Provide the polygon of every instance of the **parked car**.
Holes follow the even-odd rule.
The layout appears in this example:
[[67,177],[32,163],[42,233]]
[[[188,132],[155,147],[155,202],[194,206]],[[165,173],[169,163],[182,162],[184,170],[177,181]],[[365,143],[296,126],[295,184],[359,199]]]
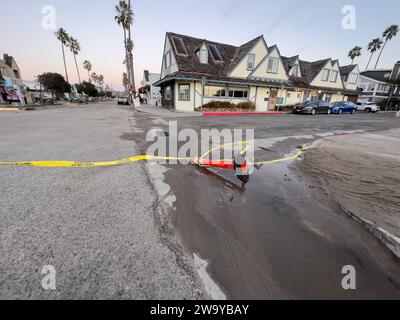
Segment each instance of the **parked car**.
[[380,111],[380,107],[375,104],[376,103],[366,102],[357,102],[357,109],[358,111],[371,112],[375,113]]
[[129,105],[129,101],[127,97],[118,97],[118,105]]
[[334,114],[339,114],[346,113],[355,114],[357,111],[357,105],[352,102],[344,101],[342,102],[336,102],[331,104],[331,113]]
[[298,114],[309,114],[313,115],[320,114],[331,114],[331,111],[329,103],[324,101],[318,100],[314,101],[309,101],[304,103],[304,104],[297,106],[293,109],[293,113]]

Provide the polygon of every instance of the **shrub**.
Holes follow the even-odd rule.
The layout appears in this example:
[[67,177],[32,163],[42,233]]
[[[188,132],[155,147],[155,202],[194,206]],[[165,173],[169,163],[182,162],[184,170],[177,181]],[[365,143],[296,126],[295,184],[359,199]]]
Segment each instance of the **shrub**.
[[236,108],[245,110],[254,111],[256,109],[256,105],[252,102],[243,102],[238,104],[237,103]]
[[228,101],[212,101],[202,106],[203,107],[203,111],[234,111],[232,112],[239,111],[254,111],[256,107],[254,103],[250,102],[244,102],[237,104],[232,103]]

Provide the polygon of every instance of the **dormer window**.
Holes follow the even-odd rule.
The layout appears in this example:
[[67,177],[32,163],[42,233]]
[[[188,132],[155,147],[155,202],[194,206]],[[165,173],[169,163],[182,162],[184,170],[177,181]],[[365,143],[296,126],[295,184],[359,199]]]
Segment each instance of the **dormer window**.
[[248,71],[252,71],[254,69],[255,59],[255,55],[253,54],[249,54],[247,60],[247,69]]
[[292,73],[293,76],[298,77],[299,75],[299,66],[298,64],[294,64]]
[[199,52],[199,57],[200,63],[205,64],[209,63],[208,62],[208,50],[205,48],[201,48]]

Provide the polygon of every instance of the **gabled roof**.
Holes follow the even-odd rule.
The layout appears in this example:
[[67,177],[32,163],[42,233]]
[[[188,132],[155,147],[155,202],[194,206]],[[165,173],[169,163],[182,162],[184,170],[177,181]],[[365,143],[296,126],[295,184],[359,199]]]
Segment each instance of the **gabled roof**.
[[297,54],[296,56],[290,57],[281,56],[283,63],[287,73],[289,73],[289,72],[299,58],[299,57]]
[[386,82],[388,81],[392,71],[391,69],[386,69],[384,70],[373,70],[369,71],[361,72],[361,75],[374,80],[382,82]]
[[[180,71],[201,73],[208,75],[226,76],[230,67],[233,58],[237,49],[237,47],[229,45],[192,37],[168,32],[167,36],[171,44],[174,51],[174,55]],[[214,44],[222,56],[223,62],[219,63],[214,62],[210,53],[208,64],[201,64],[196,53],[202,46],[204,43],[208,44]],[[187,57],[178,54],[172,42],[172,36],[178,37],[182,39],[188,53]]]
[[344,66],[340,67],[340,71],[342,76],[347,76],[358,66],[356,65],[346,65],[348,66]]
[[249,52],[258,42],[261,39],[263,39],[263,35],[261,35],[237,48],[231,63],[229,70],[229,72],[233,71],[233,70]]
[[314,62],[310,62],[302,60],[300,60],[300,63],[301,73],[305,79],[310,84],[321,71],[331,59],[329,58],[327,59],[319,60]]

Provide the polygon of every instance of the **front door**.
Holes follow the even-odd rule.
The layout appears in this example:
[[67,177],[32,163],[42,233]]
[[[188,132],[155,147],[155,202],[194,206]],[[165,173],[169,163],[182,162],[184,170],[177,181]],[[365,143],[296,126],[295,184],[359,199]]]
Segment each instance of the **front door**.
[[271,111],[275,111],[276,109],[276,103],[278,91],[277,89],[271,89],[270,92],[269,103],[268,110]]

